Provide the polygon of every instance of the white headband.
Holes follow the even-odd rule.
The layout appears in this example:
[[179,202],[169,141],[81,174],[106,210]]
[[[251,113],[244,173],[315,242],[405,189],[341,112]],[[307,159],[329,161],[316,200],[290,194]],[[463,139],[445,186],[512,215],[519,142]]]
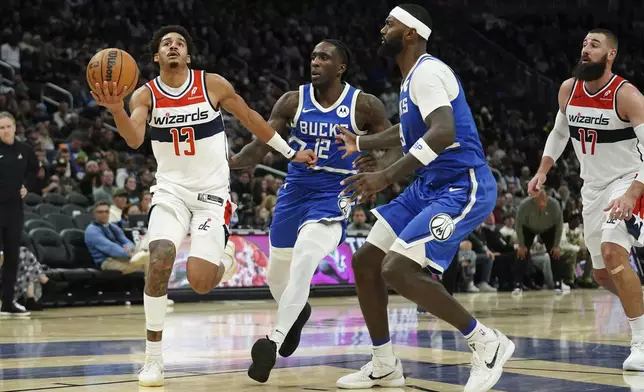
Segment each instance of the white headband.
[[408,27],[415,29],[418,34],[427,41],[431,33],[431,29],[425,24],[418,19],[407,11],[397,6],[390,12],[390,16],[392,16]]

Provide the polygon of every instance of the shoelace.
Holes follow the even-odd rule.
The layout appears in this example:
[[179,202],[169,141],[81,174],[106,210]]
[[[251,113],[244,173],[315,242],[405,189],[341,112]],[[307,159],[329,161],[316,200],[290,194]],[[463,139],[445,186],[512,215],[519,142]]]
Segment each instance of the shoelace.
[[159,362],[152,360],[146,360],[146,361],[143,366],[139,371],[139,374],[150,369],[151,368],[153,364],[158,364],[156,365],[160,367],[160,366]]

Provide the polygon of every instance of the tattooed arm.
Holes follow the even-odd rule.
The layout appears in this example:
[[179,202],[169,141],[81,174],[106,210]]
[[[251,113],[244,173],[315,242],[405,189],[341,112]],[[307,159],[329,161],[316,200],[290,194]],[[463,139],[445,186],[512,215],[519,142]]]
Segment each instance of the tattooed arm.
[[[286,93],[278,100],[273,109],[268,123],[280,136],[285,137],[288,135],[289,127],[288,125],[295,115],[299,101],[299,92],[295,91],[291,91]],[[272,151],[273,149],[257,137],[255,140],[243,147],[241,151],[230,159],[229,166],[232,169],[242,169],[256,165],[261,162],[268,152]]]

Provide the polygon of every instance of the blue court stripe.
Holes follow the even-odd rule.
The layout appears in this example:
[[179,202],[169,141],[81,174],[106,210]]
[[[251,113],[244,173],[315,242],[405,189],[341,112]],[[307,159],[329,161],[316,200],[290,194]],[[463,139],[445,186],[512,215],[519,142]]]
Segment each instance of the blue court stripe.
[[[0,370],[0,378],[4,380],[37,379],[67,377],[92,377],[114,375],[132,375],[133,380],[141,364],[121,363],[119,364],[97,365],[61,366],[33,368],[16,368]],[[624,387],[611,386],[542,377],[514,374],[505,372],[494,389],[504,391],[520,392],[524,391],[539,392],[543,391],[574,392],[585,391],[620,392],[630,390]],[[407,376],[420,379],[464,386],[469,376],[470,369],[466,366],[446,365],[414,361],[402,361]],[[297,358],[278,359],[277,368],[325,365],[357,370],[369,360],[369,356],[361,355],[335,355]],[[166,365],[166,372],[200,372],[243,371],[247,369],[250,364],[249,360],[214,360],[199,364],[190,363]],[[335,380],[328,380],[328,384],[333,384]],[[413,380],[408,383],[413,384]]]
[[[516,345],[514,357],[601,367],[621,370],[622,363],[630,353],[630,347],[603,344],[535,338],[511,337]],[[35,343],[14,343],[0,344],[0,358],[29,358],[63,356],[120,355],[144,352],[144,340],[133,339],[131,340],[93,341]],[[445,331],[427,331],[409,332],[393,332],[391,339],[393,344],[466,352],[471,351],[459,332]],[[372,345],[367,332],[348,332],[343,334],[325,333],[303,334],[301,340],[301,347]],[[250,349],[254,341],[264,336],[213,337],[207,348],[225,347],[225,349]],[[186,337],[185,339],[174,339],[170,340],[172,346],[184,349],[204,349],[203,342]]]

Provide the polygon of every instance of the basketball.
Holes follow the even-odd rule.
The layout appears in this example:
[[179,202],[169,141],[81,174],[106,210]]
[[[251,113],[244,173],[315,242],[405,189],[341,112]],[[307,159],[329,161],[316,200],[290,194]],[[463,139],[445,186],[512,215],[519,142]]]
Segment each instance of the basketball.
[[112,91],[112,82],[116,82],[119,93],[127,85],[127,92],[126,96],[131,94],[136,88],[139,75],[139,70],[136,62],[130,54],[123,50],[116,48],[108,48],[100,51],[94,55],[88,64],[86,71],[86,77],[90,89],[96,93],[95,88],[97,82],[101,87],[104,81],[109,83],[110,94]]

